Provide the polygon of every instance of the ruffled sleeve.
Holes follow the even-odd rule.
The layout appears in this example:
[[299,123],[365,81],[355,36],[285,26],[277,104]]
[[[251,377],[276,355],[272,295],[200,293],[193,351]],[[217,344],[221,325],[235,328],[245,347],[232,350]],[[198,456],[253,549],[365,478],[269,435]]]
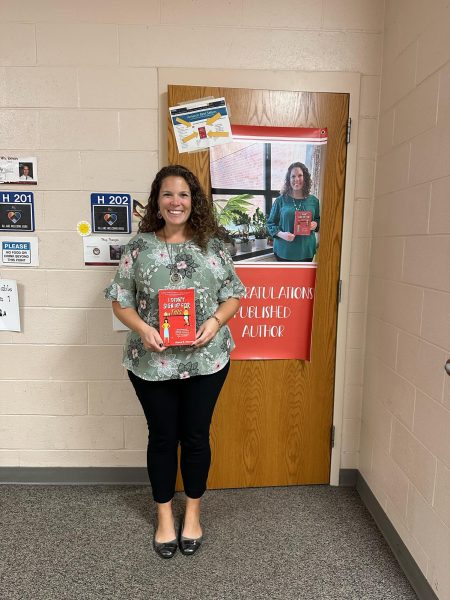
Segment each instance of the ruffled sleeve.
[[234,267],[234,263],[229,253],[224,244],[222,244],[221,253],[225,263],[226,275],[220,286],[218,293],[218,299],[219,303],[223,302],[231,298],[240,298],[245,296],[245,287],[237,275]]
[[128,244],[125,248],[120,260],[117,272],[112,282],[104,291],[104,295],[107,300],[118,301],[122,308],[137,308],[136,297],[135,267],[137,255],[133,245]]

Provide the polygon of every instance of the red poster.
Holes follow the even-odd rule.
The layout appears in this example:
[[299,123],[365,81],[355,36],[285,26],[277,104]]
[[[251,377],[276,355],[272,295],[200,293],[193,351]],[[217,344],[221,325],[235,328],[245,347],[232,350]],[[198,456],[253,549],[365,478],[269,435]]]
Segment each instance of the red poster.
[[235,360],[256,359],[295,359],[310,360],[311,334],[315,291],[316,263],[273,264],[265,263],[263,264],[235,264],[238,275],[246,287],[246,296],[242,299],[239,311],[229,323],[236,346],[230,357]]

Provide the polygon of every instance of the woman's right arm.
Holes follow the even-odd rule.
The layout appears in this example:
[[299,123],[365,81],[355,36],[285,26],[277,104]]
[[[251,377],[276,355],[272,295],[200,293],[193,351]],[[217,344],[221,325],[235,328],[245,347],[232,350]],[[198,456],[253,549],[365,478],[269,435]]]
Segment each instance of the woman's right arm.
[[123,324],[134,331],[140,336],[144,346],[148,350],[162,352],[164,349],[164,345],[158,331],[153,327],[149,325],[140,317],[135,309],[130,307],[122,308],[118,301],[112,301],[112,308],[115,315]]
[[271,209],[270,213],[267,219],[267,229],[269,233],[274,238],[280,230],[279,225],[280,214],[279,211],[279,197],[274,202]]
[[112,301],[112,308],[115,315],[122,323],[139,335],[145,348],[152,351],[160,352],[164,350],[163,343],[158,331],[146,323],[139,315],[137,311],[135,270],[136,264],[140,251],[147,247],[147,243],[138,235],[124,247],[119,264],[118,269],[112,282],[105,290],[105,298]]
[[289,231],[287,232],[280,230],[281,207],[281,196],[276,199],[273,205],[269,216],[267,220],[267,227],[269,234],[273,237],[278,237],[286,241],[290,242],[295,239],[295,235]]

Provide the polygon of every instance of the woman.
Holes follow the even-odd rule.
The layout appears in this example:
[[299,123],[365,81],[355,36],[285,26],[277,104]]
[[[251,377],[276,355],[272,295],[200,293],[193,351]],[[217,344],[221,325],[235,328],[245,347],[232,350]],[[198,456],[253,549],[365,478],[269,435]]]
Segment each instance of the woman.
[[[267,221],[267,226],[269,233],[274,239],[274,254],[278,261],[301,261],[312,262],[316,251],[316,239],[315,232],[319,231],[320,218],[318,198],[310,194],[311,184],[310,174],[306,166],[300,162],[295,162],[289,166],[280,196],[276,198]],[[309,233],[298,235],[294,234],[294,225],[296,221],[296,212],[298,220],[306,215],[298,213],[306,211],[312,214],[306,216],[305,224]]]
[[[153,540],[154,549],[162,558],[171,558],[176,551],[177,543],[172,507],[177,469],[177,452],[179,442],[181,447],[180,465],[186,497],[185,515],[179,531],[178,545],[184,554],[191,555],[200,547],[202,536],[200,521],[200,499],[205,490],[210,463],[209,429],[215,404],[229,369],[229,357],[233,344],[227,322],[237,311],[245,289],[236,275],[232,261],[219,237],[220,231],[214,216],[212,205],[207,199],[196,176],[183,166],[171,165],[160,170],[153,182],[148,204],[137,235],[125,247],[115,279],[105,291],[106,297],[112,300],[114,314],[131,329],[124,348],[123,362],[146,416],[149,432],[147,462],[153,497],[157,506],[158,521]],[[159,329],[158,306],[158,289],[195,288],[196,340],[192,346],[164,346],[165,334]]]

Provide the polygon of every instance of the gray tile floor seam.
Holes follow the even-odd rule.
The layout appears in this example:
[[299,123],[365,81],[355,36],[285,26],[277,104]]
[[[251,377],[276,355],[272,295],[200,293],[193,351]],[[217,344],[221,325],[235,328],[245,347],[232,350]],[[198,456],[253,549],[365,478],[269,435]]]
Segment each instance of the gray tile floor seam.
[[[160,600],[260,600],[413,600],[417,597],[355,489],[312,486],[207,491],[203,503],[204,545],[194,557],[184,557],[178,552],[170,561],[163,561],[152,551],[153,511],[149,488],[137,486],[27,486],[0,485],[0,593],[2,600]],[[182,495],[176,494],[174,508],[178,520],[182,518]]]

